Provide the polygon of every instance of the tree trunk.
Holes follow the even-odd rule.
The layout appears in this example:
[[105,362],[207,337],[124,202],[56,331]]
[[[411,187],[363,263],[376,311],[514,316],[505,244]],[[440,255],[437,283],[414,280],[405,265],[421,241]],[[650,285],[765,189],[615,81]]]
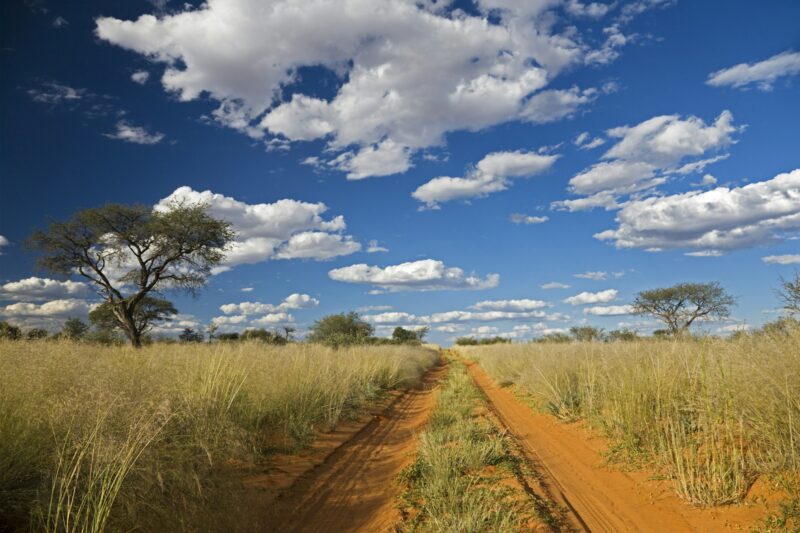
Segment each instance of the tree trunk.
[[138,328],[132,314],[124,310],[124,312],[117,314],[117,318],[122,322],[123,330],[134,348],[139,348],[142,346],[141,339],[141,332]]

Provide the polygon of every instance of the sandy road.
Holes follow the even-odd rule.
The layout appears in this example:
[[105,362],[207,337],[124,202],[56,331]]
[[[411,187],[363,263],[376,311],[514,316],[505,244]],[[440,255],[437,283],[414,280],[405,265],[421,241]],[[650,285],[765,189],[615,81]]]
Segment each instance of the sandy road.
[[401,397],[381,416],[377,417],[352,439],[340,447],[320,465],[298,480],[290,490],[278,499],[263,524],[265,531],[296,532],[341,532],[360,531],[379,532],[391,530],[401,519],[395,503],[399,488],[395,480],[400,471],[413,460],[417,445],[417,436],[425,424],[436,401],[436,385],[446,372],[446,365],[441,363],[428,373],[419,389],[409,391]]
[[552,417],[537,414],[528,406],[519,401],[510,390],[499,387],[476,363],[468,363],[469,371],[477,385],[487,397],[490,407],[522,447],[527,458],[540,476],[540,480],[549,498],[566,510],[566,520],[573,529],[580,531],[690,532],[697,531],[707,532],[745,530],[759,517],[760,511],[744,507],[710,510],[692,508],[672,493],[668,485],[647,480],[645,474],[630,474],[605,468],[599,448],[573,427],[556,422]]

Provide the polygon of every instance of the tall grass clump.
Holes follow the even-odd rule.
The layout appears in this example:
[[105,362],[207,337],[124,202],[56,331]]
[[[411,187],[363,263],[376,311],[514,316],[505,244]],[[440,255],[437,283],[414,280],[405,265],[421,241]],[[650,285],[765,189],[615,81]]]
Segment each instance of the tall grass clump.
[[499,476],[493,474],[494,470],[505,468],[510,478],[513,459],[505,437],[492,422],[479,413],[485,410],[482,398],[462,363],[451,360],[448,376],[443,384],[427,427],[420,437],[420,444],[416,461],[402,472],[400,477],[406,488],[402,498],[405,516],[404,529],[416,531],[449,532],[504,532],[520,530],[525,522],[528,507],[521,502],[527,496],[519,496],[508,484],[498,483]]
[[499,383],[514,384],[540,409],[566,421],[585,419],[612,440],[611,459],[659,465],[675,482],[677,494],[697,505],[716,505],[741,501],[759,475],[779,481],[790,494],[797,495],[800,471],[800,329],[771,334],[741,335],[734,339],[643,340],[632,342],[591,342],[560,344],[539,343],[460,348],[466,356],[476,359]]
[[391,346],[330,349],[305,343],[273,348],[259,343],[167,345],[157,344],[138,350],[125,347],[108,347],[70,342],[6,342],[0,342],[0,530],[71,531],[91,532],[107,530],[214,530],[215,512],[222,513],[242,479],[231,475],[231,465],[246,468],[265,463],[274,452],[291,452],[310,444],[316,431],[327,431],[384,391],[415,382],[437,358],[436,351],[415,347]]

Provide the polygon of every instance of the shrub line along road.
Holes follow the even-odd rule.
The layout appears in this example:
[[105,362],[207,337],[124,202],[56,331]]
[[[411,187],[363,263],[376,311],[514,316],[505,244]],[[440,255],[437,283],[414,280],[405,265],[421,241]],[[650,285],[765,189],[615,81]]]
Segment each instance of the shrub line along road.
[[[576,531],[614,532],[625,531],[650,532],[709,532],[747,529],[746,524],[754,522],[751,510],[742,509],[742,514],[725,510],[725,516],[713,510],[695,509],[679,499],[664,483],[648,482],[646,473],[630,474],[605,468],[603,456],[578,430],[557,422],[547,415],[538,414],[518,399],[510,389],[499,387],[476,363],[464,362],[476,385],[483,392],[487,404],[511,436],[517,441],[535,472],[544,496],[562,508],[567,527]],[[396,479],[401,470],[413,461],[418,445],[417,439],[436,403],[438,384],[447,372],[446,362],[440,361],[426,376],[420,388],[407,392],[348,441],[334,451],[324,462],[301,477],[276,502],[266,522],[267,530],[286,532],[377,532],[393,530],[402,519],[395,503],[399,490]]]
[[747,530],[747,524],[753,521],[754,510],[741,507],[726,509],[724,517],[715,509],[698,510],[679,499],[666,484],[648,480],[646,473],[626,473],[604,467],[604,458],[590,441],[574,427],[556,421],[548,415],[539,414],[519,400],[510,389],[498,386],[476,362],[465,362],[477,386],[483,391],[490,409],[494,412],[508,431],[520,444],[549,497],[567,511],[565,516],[573,529],[598,532],[634,531],[639,532],[712,532],[736,529]]

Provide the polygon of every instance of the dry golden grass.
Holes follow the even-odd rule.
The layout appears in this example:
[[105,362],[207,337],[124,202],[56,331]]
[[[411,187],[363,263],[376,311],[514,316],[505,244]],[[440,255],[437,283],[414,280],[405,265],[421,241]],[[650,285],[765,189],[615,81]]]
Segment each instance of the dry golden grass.
[[333,428],[339,420],[384,391],[416,380],[438,358],[435,351],[421,348],[389,346],[330,349],[305,343],[275,348],[256,343],[169,345],[154,345],[138,350],[64,342],[1,342],[0,347],[0,518],[0,528],[53,531],[150,530],[197,530],[201,525],[196,522],[199,509],[223,505],[224,476],[218,475],[221,464],[233,460],[243,464],[258,464],[279,446],[301,447],[310,443],[315,431]]
[[566,421],[584,419],[602,431],[612,442],[611,458],[629,463],[644,462],[656,465],[675,481],[676,492],[688,501],[701,505],[714,505],[740,501],[759,475],[777,481],[796,499],[800,477],[800,331],[796,330],[776,335],[746,335],[733,340],[716,339],[554,344],[539,343],[458,348],[465,355],[478,361],[498,382],[517,385],[536,407]]

